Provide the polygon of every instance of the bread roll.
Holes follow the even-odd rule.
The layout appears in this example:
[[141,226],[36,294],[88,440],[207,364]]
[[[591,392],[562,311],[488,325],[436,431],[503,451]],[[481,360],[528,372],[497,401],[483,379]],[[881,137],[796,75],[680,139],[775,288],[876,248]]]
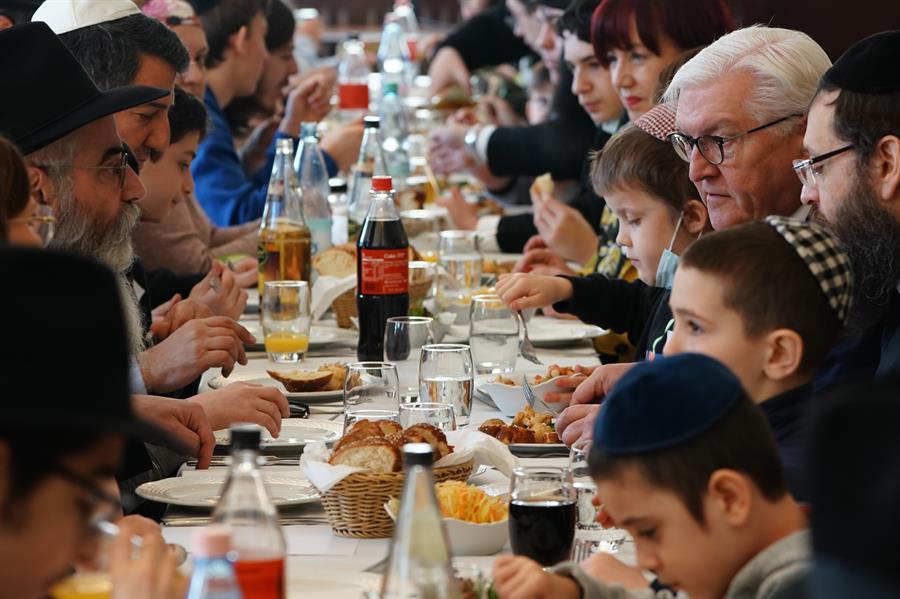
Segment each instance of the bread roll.
[[346,277],[356,272],[356,257],[355,252],[351,252],[342,246],[337,246],[328,249],[317,254],[312,258],[312,265],[318,274],[325,276]]
[[310,392],[320,390],[327,385],[333,376],[332,371],[304,371],[298,370],[287,372],[282,372],[266,370],[270,377],[282,383],[287,391],[292,393],[301,392]]
[[372,437],[347,444],[335,450],[328,462],[333,465],[344,465],[362,468],[378,473],[384,473],[397,472],[401,470],[402,460],[400,450],[393,444],[383,438],[377,437]]

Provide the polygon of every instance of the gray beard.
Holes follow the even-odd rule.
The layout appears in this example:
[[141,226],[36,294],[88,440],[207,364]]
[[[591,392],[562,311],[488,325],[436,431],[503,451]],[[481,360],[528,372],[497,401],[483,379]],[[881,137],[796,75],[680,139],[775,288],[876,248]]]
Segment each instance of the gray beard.
[[113,270],[119,277],[119,290],[128,336],[129,350],[135,355],[147,347],[143,332],[142,312],[132,285],[125,275],[134,262],[134,252],[132,242],[132,232],[140,216],[140,209],[135,204],[126,204],[115,221],[100,229],[92,219],[80,211],[71,190],[60,190],[56,212],[57,222],[54,235],[47,247],[54,248],[93,258]]
[[846,198],[841,203],[833,222],[829,222],[830,227],[843,244],[851,262],[854,278],[854,312],[865,321],[869,318],[865,312],[885,305],[891,292],[895,289],[900,281],[900,226],[889,213],[880,206],[875,192],[857,172]]

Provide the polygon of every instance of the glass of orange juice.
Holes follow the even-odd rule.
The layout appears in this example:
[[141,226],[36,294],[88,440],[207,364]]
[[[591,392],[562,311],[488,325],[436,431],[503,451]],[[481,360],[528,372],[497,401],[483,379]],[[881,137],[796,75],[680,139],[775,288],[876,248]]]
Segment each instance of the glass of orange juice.
[[302,360],[309,347],[309,336],[311,320],[310,311],[310,296],[308,283],[304,281],[282,280],[266,282],[262,299],[261,322],[264,338],[264,343],[269,359],[282,363],[295,363]]
[[54,586],[51,590],[51,598],[56,599],[107,599],[111,598],[112,588],[110,574],[105,572],[78,572]]

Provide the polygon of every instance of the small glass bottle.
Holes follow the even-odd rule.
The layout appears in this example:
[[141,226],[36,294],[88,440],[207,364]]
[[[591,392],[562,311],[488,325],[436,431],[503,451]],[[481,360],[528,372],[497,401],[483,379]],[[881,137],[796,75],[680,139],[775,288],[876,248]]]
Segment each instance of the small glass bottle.
[[231,532],[226,526],[212,525],[199,530],[195,540],[195,549],[192,557],[193,565],[189,588],[186,599],[243,599],[238,584],[232,563],[228,560],[228,555],[231,549]]
[[343,179],[337,178],[333,178],[329,180],[330,193],[328,199],[332,213],[332,243],[335,245],[346,244],[349,240],[349,216],[347,192],[347,182]]
[[400,505],[400,511],[389,551],[389,562],[383,581],[381,599],[396,599],[412,597],[423,599],[460,599],[459,583],[454,578],[449,547],[440,509],[436,498],[432,471],[433,451],[429,444],[415,443],[403,445],[405,479]]
[[269,497],[259,469],[258,463],[261,427],[250,424],[235,424],[230,427],[232,462],[220,499],[212,515],[211,523],[227,525],[232,534],[232,548],[235,558],[235,572],[244,599],[282,599],[286,598],[285,577],[285,563],[286,547],[278,519],[278,514]]
[[331,227],[332,213],[327,199],[329,192],[327,170],[324,158],[317,143],[315,122],[306,122],[301,124],[301,144],[295,158],[294,167],[297,174],[297,191],[302,203],[304,216],[311,233],[311,255],[315,255],[331,247]]
[[259,293],[262,298],[265,281],[284,280],[310,280],[311,240],[310,231],[305,221],[301,204],[297,192],[296,176],[293,167],[293,141],[288,138],[277,139],[276,153],[265,206],[258,235]]
[[352,183],[349,192],[349,204],[351,219],[361,224],[364,220],[368,210],[373,176],[386,175],[386,163],[381,142],[380,129],[380,118],[376,116],[365,116],[364,121],[364,131],[358,160],[353,169]]

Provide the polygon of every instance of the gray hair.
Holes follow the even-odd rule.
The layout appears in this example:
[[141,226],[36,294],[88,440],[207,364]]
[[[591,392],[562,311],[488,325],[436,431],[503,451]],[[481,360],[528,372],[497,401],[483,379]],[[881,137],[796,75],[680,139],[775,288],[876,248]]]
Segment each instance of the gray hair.
[[[756,82],[751,96],[745,99],[744,104],[752,116],[762,122],[793,114],[805,114],[818,86],[819,80],[832,63],[821,46],[805,33],[788,29],[766,27],[757,25],[730,32],[702,50],[676,73],[664,96],[666,102],[677,103],[683,91],[707,85],[731,72],[743,71],[751,74]],[[781,130],[786,133],[796,126],[796,122],[788,122]]]

